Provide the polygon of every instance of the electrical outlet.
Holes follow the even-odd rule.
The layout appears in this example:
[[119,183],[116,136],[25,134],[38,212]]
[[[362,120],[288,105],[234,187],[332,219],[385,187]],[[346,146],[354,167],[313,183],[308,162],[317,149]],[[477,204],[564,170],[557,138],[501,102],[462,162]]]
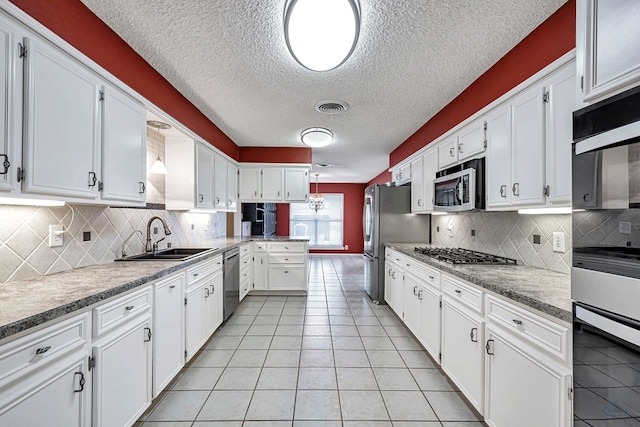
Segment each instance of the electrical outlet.
[[345,245],[345,250],[349,250],[349,245],[347,245],[349,244]]
[[452,225],[448,225],[446,228],[446,229],[448,232],[449,237],[453,237],[454,235],[453,231],[453,227]]
[[565,234],[562,232],[553,232],[552,239],[552,243],[553,251],[556,252],[564,253],[565,251]]
[[63,245],[63,230],[64,230],[62,225],[49,225],[49,239],[48,243],[49,247],[58,247]]
[[619,222],[619,233],[624,234],[631,234],[631,230],[632,226],[631,222]]

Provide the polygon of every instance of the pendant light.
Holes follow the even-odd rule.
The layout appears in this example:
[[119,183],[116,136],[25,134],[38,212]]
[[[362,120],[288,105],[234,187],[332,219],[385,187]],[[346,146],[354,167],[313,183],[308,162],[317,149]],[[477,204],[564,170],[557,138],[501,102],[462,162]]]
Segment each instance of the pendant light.
[[[149,173],[154,174],[163,175],[167,175],[167,170],[160,157],[160,153],[158,151],[158,155],[156,159],[152,164],[149,170]],[[165,122],[150,120],[146,122],[148,126],[155,128],[159,135],[161,136],[160,129],[166,130],[171,128],[171,126]]]
[[359,36],[360,18],[359,4],[358,0],[287,0],[285,8],[284,25],[285,40],[292,56],[304,67],[314,71],[325,71],[333,69],[345,62],[354,50]]
[[315,194],[311,195],[310,198],[309,204],[309,208],[315,210],[316,212],[324,208],[324,198],[318,191],[318,181],[319,173],[315,173],[316,181],[316,189]]

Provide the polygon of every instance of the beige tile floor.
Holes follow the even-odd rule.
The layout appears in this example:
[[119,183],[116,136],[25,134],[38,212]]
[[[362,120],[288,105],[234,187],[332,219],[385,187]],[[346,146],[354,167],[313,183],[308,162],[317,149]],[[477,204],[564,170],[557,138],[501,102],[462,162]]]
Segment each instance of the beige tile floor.
[[234,314],[215,334],[196,358],[181,373],[178,379],[137,423],[136,427],[407,427],[480,427],[484,425],[460,395],[387,306],[374,305],[363,290],[363,261],[360,255],[323,256],[311,255],[309,291],[307,297],[277,296],[245,298]]

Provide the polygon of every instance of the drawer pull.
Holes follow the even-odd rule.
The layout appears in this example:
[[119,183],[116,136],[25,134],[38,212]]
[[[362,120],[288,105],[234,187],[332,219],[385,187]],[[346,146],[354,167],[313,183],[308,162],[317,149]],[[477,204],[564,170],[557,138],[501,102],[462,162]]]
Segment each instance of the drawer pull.
[[176,287],[176,285],[170,285],[169,288],[172,289]]
[[152,333],[150,328],[149,327],[145,327],[144,329],[146,334],[146,336],[144,340],[144,342],[149,342],[151,341]]
[[419,290],[417,295],[419,300],[420,300],[424,299],[422,297],[423,290]]
[[415,286],[414,285],[413,292],[414,296],[417,295],[417,288],[419,287]]
[[51,346],[47,346],[45,347],[44,347],[36,349],[36,355],[41,355],[46,353],[47,352],[51,349]]
[[283,260],[287,261],[290,259],[286,258]]
[[214,294],[215,290],[215,289],[214,285],[210,285],[210,289],[211,289],[210,293],[213,294]]
[[485,347],[487,355],[494,355],[493,348],[492,348],[493,346],[492,345],[494,341],[495,340],[491,339],[489,341],[488,339]]
[[428,276],[430,280],[434,280],[436,278],[433,276]]
[[470,338],[472,342],[478,342],[477,337],[477,328],[471,328],[470,334]]
[[287,270],[285,270],[284,273],[287,274],[290,272]]
[[208,299],[210,295],[210,291],[208,287],[206,287],[204,288],[205,294],[205,300],[207,297]]
[[410,264],[406,264],[407,267],[411,267],[411,265]]
[[289,250],[288,249],[290,248],[286,246],[285,245],[285,249]]
[[459,295],[461,295],[461,290],[457,289],[455,289],[454,292]]
[[198,277],[199,274],[197,273],[193,273],[193,277]]
[[126,306],[125,309],[126,311],[130,311],[134,309],[134,305],[129,305],[131,306]]
[[81,372],[75,372],[74,375],[75,378],[74,379],[78,377],[79,376],[78,386],[76,387],[74,387],[74,392],[79,393],[77,392],[81,392],[84,390],[85,382],[84,374]]
[[524,323],[520,320],[516,319],[512,319],[513,323],[518,326],[522,326],[523,324]]

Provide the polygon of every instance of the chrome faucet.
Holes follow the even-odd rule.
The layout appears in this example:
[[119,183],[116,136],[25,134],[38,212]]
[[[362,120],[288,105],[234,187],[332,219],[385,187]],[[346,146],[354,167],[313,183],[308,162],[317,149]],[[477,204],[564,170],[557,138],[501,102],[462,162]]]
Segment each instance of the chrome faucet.
[[136,229],[137,230],[134,230],[124,242],[122,247],[121,254],[121,259],[123,259],[127,257],[126,248],[126,246],[133,236],[137,233],[139,233],[141,237],[143,236],[141,231]]
[[145,251],[148,253],[157,251],[157,243],[152,245],[151,232],[151,225],[153,221],[157,219],[161,221],[164,228],[165,235],[170,235],[171,231],[168,226],[165,220],[161,217],[157,216],[153,216],[148,222],[147,225],[146,244]]

